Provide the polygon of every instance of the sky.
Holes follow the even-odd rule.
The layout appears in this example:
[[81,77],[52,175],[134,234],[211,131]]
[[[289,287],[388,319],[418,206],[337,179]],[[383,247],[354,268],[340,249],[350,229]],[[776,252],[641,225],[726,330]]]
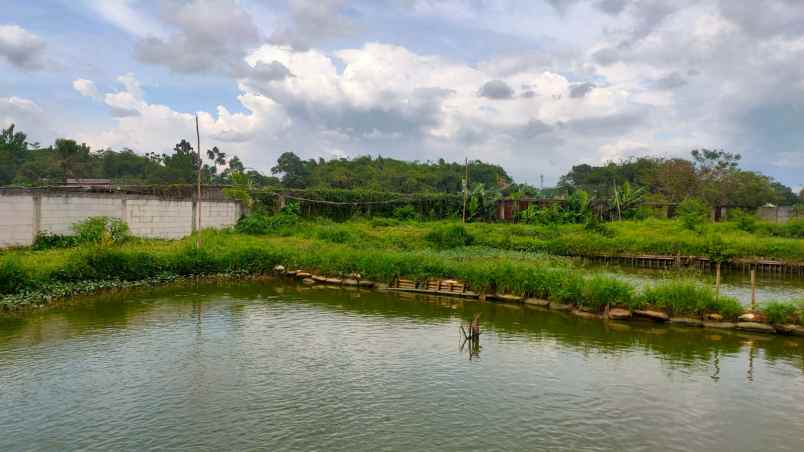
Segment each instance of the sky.
[[76,139],[93,147],[165,153],[183,138],[194,140],[194,115],[199,115],[202,149],[217,146],[258,170],[268,171],[282,152],[292,151],[307,159],[378,155],[420,161],[479,159],[500,164],[518,181],[551,185],[578,163],[599,164],[637,156],[688,157],[691,149],[714,148],[742,154],[744,168],[764,173],[796,189],[804,184],[804,7],[801,0],[310,0],[40,0],[8,0],[0,11],[0,127],[12,123],[45,146],[60,136]]

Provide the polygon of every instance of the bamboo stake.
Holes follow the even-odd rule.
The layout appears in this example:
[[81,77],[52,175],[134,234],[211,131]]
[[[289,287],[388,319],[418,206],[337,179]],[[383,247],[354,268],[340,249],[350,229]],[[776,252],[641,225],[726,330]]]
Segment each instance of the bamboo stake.
[[721,270],[721,266],[720,262],[716,262],[716,297],[719,298],[720,290]]
[[751,275],[752,297],[751,302],[752,312],[756,312],[756,273],[755,269],[751,269]]
[[462,223],[466,223],[466,208],[467,200],[469,185],[469,174],[468,157],[465,160],[465,172],[463,200],[462,219]]
[[197,211],[197,217],[196,240],[195,244],[197,249],[200,249],[201,245],[201,237],[202,220],[201,199],[202,195],[201,182],[202,163],[200,139],[199,123],[197,113],[195,116],[195,121],[197,137],[197,153],[198,157],[197,180],[197,201],[196,205]]

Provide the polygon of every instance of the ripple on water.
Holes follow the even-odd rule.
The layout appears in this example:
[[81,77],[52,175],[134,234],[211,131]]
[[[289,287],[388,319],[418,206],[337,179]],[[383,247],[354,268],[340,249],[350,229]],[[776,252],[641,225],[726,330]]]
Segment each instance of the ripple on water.
[[[144,449],[163,448],[308,450],[532,449],[557,450],[763,450],[769,443],[780,449],[800,450],[804,429],[803,349],[778,338],[753,341],[724,333],[714,342],[701,332],[686,333],[650,326],[616,330],[600,322],[545,312],[466,303],[454,306],[406,300],[365,292],[358,298],[341,291],[277,292],[269,285],[235,285],[221,288],[164,289],[141,299],[106,300],[103,311],[88,305],[36,316],[0,336],[0,421],[0,450],[37,449]],[[475,312],[482,312],[483,330],[479,358],[459,349],[457,328]]]

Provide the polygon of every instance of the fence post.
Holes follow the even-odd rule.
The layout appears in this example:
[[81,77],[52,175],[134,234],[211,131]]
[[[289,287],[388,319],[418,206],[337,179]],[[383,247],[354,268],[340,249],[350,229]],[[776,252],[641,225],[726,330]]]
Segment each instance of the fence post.
[[720,290],[721,269],[721,263],[717,261],[716,266],[716,297],[719,298]]

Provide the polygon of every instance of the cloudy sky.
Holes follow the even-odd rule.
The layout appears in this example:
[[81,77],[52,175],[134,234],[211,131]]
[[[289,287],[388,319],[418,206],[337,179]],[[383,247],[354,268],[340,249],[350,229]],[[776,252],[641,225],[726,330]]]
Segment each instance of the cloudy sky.
[[139,152],[167,152],[180,139],[194,136],[193,115],[199,113],[204,148],[214,145],[238,155],[252,167],[267,171],[280,153],[289,150],[308,158],[371,154],[422,160],[477,158],[502,164],[517,180],[537,183],[541,173],[549,185],[576,163],[598,163],[640,155],[685,156],[695,147],[719,148],[744,154],[744,166],[770,175],[795,188],[804,183],[804,7],[801,0],[298,0],[282,1],[260,0],[9,0],[0,11],[0,127],[13,122],[44,145],[61,136],[82,140],[95,148],[131,148]]

